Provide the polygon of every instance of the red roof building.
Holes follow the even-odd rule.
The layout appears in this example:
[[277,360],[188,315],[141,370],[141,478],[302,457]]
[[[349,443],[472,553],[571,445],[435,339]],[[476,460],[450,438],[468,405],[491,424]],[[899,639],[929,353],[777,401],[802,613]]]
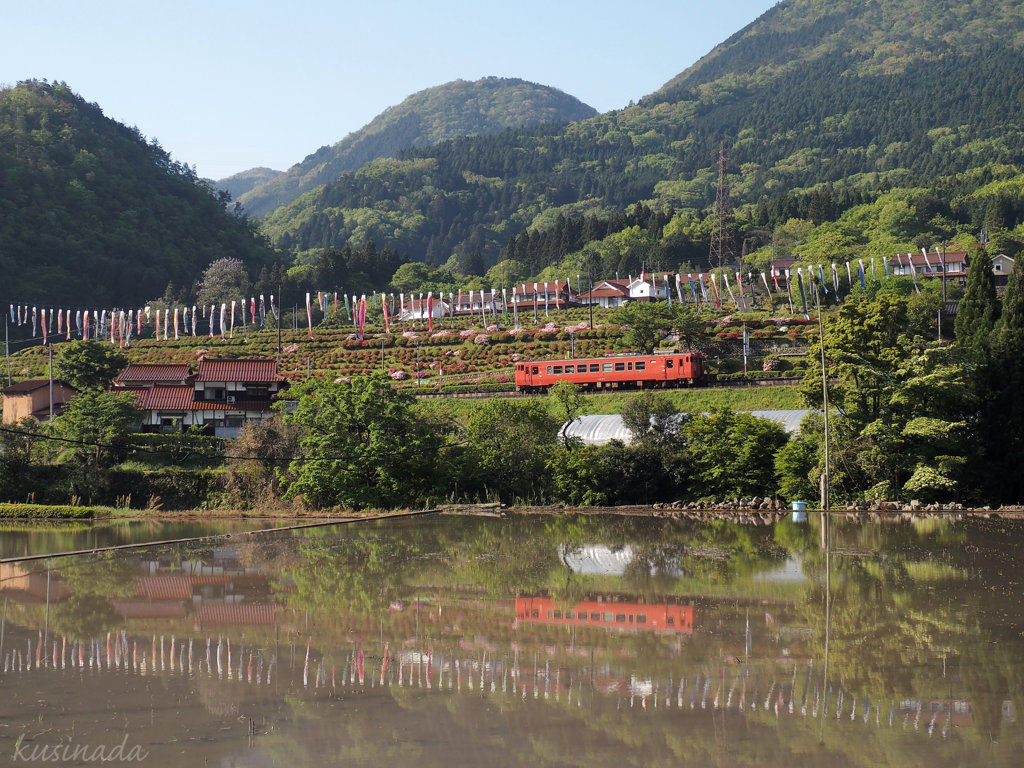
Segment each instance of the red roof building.
[[271,415],[270,405],[287,382],[278,372],[276,361],[268,359],[205,359],[200,362],[198,373],[193,374],[189,365],[148,365],[130,364],[113,382],[113,391],[134,392],[138,397],[138,406],[144,413],[143,428],[152,431],[171,431],[197,425],[220,437],[234,438],[247,420],[267,418]]

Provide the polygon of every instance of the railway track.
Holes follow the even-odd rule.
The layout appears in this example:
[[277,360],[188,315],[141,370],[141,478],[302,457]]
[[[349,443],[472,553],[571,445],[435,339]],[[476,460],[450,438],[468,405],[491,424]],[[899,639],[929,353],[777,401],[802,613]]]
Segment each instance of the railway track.
[[[483,399],[492,397],[515,398],[530,397],[535,395],[521,393],[514,390],[500,391],[483,391],[463,388],[456,392],[437,391],[432,388],[429,392],[417,392],[415,388],[409,388],[417,398],[428,399],[444,398],[467,399]],[[782,377],[784,378],[761,379],[742,381],[732,380],[720,382],[714,381],[707,382],[702,388],[724,388],[747,389],[755,387],[772,386],[790,386],[798,384],[802,381],[802,377]],[[594,395],[613,394],[642,390],[622,388],[608,388],[585,393]],[[660,391],[655,388],[647,388],[651,390]]]

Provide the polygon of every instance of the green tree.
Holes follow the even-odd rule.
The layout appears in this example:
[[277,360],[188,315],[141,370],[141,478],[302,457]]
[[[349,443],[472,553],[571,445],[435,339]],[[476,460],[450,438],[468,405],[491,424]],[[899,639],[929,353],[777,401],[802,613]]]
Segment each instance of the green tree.
[[123,458],[129,446],[130,435],[141,419],[141,413],[136,406],[136,396],[131,393],[115,394],[92,390],[78,395],[69,402],[63,413],[48,426],[50,433],[64,444],[59,460],[71,463],[75,468],[72,490],[73,495],[89,497],[102,486],[104,478],[101,472]]
[[398,267],[391,279],[391,284],[396,291],[406,292],[411,290],[420,289],[423,284],[429,279],[430,271],[426,264],[419,262],[408,262]]
[[74,340],[60,345],[60,354],[54,362],[54,377],[67,382],[80,392],[106,390],[111,384],[112,379],[127,366],[127,358],[118,348],[111,345],[91,340]]
[[232,258],[221,258],[212,262],[204,271],[198,286],[197,301],[201,306],[218,305],[225,303],[229,304],[233,300],[243,299],[251,293],[251,283],[243,261]]
[[282,494],[282,478],[289,480],[295,479],[284,471],[290,458],[296,454],[298,431],[295,424],[287,423],[279,414],[269,419],[247,420],[237,440],[233,441],[231,448],[232,460],[228,463],[226,486],[229,503],[237,508],[270,508],[280,501]]
[[692,480],[694,491],[702,497],[722,500],[740,496],[763,495],[774,495],[777,489],[774,468],[774,455],[787,442],[787,434],[781,426],[769,420],[717,408],[708,414],[697,415],[682,428],[692,463]]
[[665,395],[647,390],[631,397],[622,408],[621,417],[624,425],[630,432],[633,444],[669,445],[678,442],[681,425],[684,421],[683,414],[678,414],[671,402]]
[[553,402],[556,414],[562,423],[561,436],[567,447],[571,447],[566,434],[569,427],[579,416],[588,412],[591,408],[591,404],[583,394],[579,384],[564,380],[558,382],[549,389],[548,396],[549,400]]
[[955,323],[956,342],[963,348],[987,358],[990,349],[992,332],[999,317],[999,306],[996,294],[991,259],[984,249],[977,249],[971,254],[964,296],[959,303]]
[[491,398],[469,418],[465,435],[467,442],[467,459],[476,472],[476,485],[481,490],[494,492],[504,501],[538,499],[543,497],[546,487],[546,465],[557,446],[558,422],[540,400],[513,400],[501,398]]
[[289,465],[289,475],[281,477],[288,498],[302,494],[315,508],[337,505],[354,508],[379,507],[386,508],[413,503],[421,499],[427,489],[436,444],[432,436],[423,433],[412,411],[413,396],[392,388],[386,374],[377,372],[369,376],[357,377],[349,381],[330,381],[320,378],[312,378],[297,385],[290,390],[298,397],[296,409],[285,417],[285,422],[298,428],[298,453]]
[[609,321],[626,327],[625,341],[631,348],[644,354],[651,354],[663,336],[672,329],[675,318],[671,309],[663,302],[634,302],[614,310],[609,316]]

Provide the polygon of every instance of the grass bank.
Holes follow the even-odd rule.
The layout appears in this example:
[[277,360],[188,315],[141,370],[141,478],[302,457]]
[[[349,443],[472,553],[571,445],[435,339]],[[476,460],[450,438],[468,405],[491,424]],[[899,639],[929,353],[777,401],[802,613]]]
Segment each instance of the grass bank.
[[[717,407],[737,411],[802,409],[806,407],[796,386],[745,386],[671,390],[658,390],[658,394],[667,398],[678,411],[694,413],[707,412]],[[484,399],[437,398],[419,400],[415,407],[424,416],[463,421],[483,405]],[[616,392],[586,395],[590,414],[620,414],[625,404],[637,396],[635,392]],[[554,403],[544,396],[539,396],[554,411]]]
[[66,505],[53,505],[14,503],[0,503],[0,519],[60,520],[74,520],[93,519],[102,513],[98,508]]

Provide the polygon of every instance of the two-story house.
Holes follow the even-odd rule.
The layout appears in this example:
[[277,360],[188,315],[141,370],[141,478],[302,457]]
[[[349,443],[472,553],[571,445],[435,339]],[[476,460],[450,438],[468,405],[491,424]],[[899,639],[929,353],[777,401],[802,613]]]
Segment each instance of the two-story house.
[[162,366],[131,364],[114,379],[112,391],[133,392],[138,396],[138,406],[144,414],[141,428],[145,431],[177,431],[194,425],[217,437],[235,438],[246,420],[269,418],[272,401],[286,384],[286,380],[278,373],[276,361],[267,359],[205,359],[200,362],[198,372],[193,374],[189,365]]

